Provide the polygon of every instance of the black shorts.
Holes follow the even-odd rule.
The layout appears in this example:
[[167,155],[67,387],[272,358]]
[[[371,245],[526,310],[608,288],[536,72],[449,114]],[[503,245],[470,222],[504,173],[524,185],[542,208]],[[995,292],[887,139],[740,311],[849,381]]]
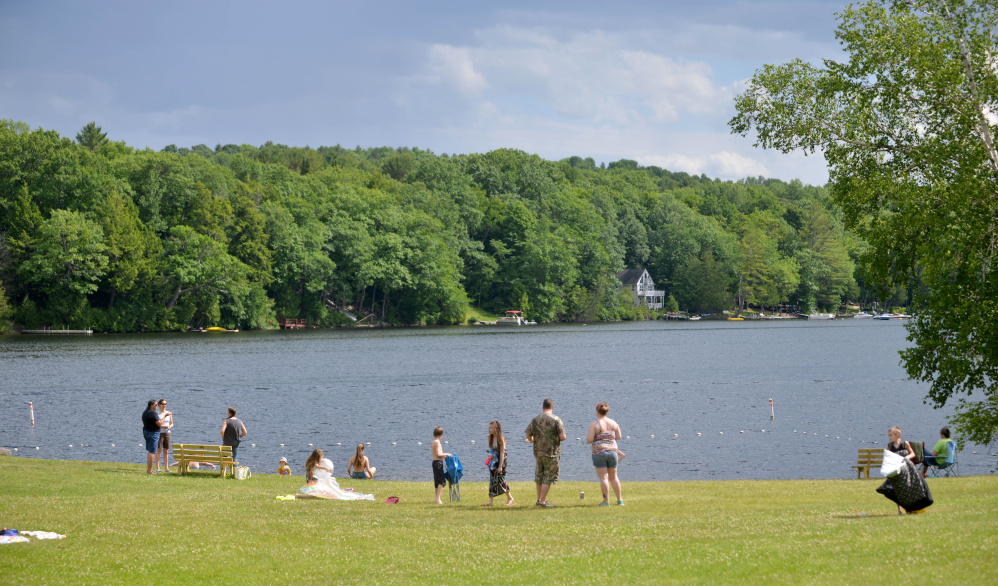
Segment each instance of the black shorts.
[[446,485],[444,460],[434,460],[432,463],[433,476],[434,480],[434,487]]

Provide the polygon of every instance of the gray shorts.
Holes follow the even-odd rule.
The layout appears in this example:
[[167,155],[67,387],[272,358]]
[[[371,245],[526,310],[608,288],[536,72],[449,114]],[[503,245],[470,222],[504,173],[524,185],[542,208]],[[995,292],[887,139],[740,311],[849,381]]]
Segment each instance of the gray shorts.
[[616,468],[618,461],[618,455],[614,450],[609,452],[603,452],[592,455],[592,461],[595,468]]

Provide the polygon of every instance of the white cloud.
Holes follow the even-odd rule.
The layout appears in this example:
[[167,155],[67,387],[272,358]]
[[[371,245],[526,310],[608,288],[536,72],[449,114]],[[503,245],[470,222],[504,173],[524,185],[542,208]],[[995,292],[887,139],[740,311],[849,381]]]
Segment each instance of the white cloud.
[[704,62],[686,61],[630,48],[622,41],[601,32],[578,33],[563,41],[539,31],[499,26],[477,33],[479,43],[474,48],[435,44],[429,50],[429,69],[436,74],[435,78],[455,84],[467,95],[498,99],[535,111],[550,109],[562,116],[616,124],[637,123],[645,121],[672,122],[687,114],[707,114],[720,112],[731,100],[730,89],[718,87],[712,79],[711,68]]
[[469,49],[437,44],[430,48],[431,69],[441,78],[453,83],[464,93],[471,96],[479,96],[488,85],[487,80],[475,69]]
[[[447,85],[461,89],[461,94],[439,95],[440,102],[447,102],[446,111],[423,132],[445,138],[449,151],[478,152],[508,146],[556,159],[572,155],[589,156],[607,162],[625,158],[675,171],[734,179],[768,174],[773,167],[765,163],[780,155],[753,149],[749,140],[729,135],[722,123],[732,115],[733,96],[744,88],[744,78],[718,82],[709,63],[660,54],[643,47],[631,47],[626,39],[595,30],[559,38],[540,30],[498,26],[476,33],[476,42],[470,46],[432,45],[428,57],[429,74],[410,77],[406,94],[434,94]],[[820,168],[813,179],[824,182]]]
[[693,157],[681,154],[672,154],[668,155],[651,155],[639,156],[634,159],[642,166],[656,166],[673,171],[681,171],[686,172],[692,175],[699,175],[704,172],[707,166],[707,161],[702,158]]
[[728,177],[766,176],[769,172],[766,166],[757,160],[751,157],[737,153],[726,151],[722,151],[711,155],[710,159],[714,166],[718,175]]

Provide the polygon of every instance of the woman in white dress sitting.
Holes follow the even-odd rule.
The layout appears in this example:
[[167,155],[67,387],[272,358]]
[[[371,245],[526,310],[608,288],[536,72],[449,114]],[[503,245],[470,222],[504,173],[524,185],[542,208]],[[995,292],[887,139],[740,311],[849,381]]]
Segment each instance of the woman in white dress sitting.
[[309,482],[300,489],[305,497],[344,500],[374,500],[374,495],[357,493],[350,490],[341,489],[332,475],[334,467],[332,462],[324,456],[322,449],[315,449],[306,461],[306,478]]

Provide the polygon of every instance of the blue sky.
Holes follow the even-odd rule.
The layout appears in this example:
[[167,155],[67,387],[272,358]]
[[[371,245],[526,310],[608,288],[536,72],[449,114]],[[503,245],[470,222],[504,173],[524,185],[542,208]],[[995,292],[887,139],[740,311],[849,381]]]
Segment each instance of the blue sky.
[[758,67],[799,57],[813,61],[840,57],[834,16],[846,3],[816,0],[657,2],[508,2],[487,6],[464,2],[78,2],[0,0],[0,116],[73,136],[88,121],[95,120],[112,138],[138,148],[274,142],[292,145],[413,146],[441,153],[470,153],[511,146],[552,160],[577,155],[607,162],[625,158],[670,169],[730,179],[761,175],[822,185],[827,179],[823,157],[762,151],[727,130],[734,96]]

